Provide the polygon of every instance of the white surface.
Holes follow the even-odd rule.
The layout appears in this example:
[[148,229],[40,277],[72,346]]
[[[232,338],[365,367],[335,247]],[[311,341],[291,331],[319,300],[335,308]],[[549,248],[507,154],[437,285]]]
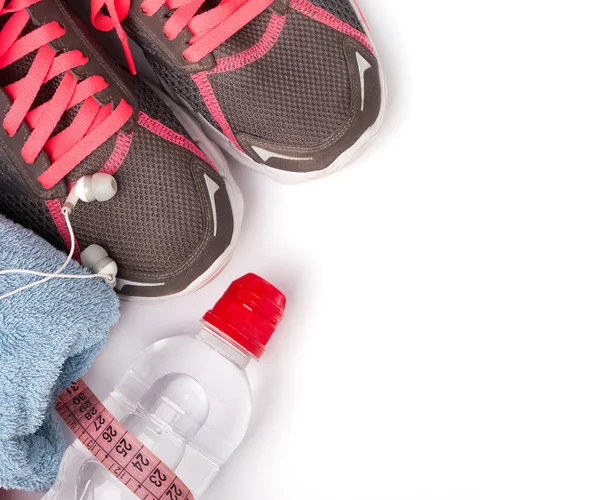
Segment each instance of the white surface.
[[259,272],[288,293],[289,313],[263,361],[250,369],[256,396],[252,427],[247,440],[205,498],[209,500],[594,500],[600,496],[600,346],[598,305],[600,298],[600,65],[598,61],[600,4],[596,1],[511,0],[503,2],[367,0],[361,1],[386,65],[391,106],[381,135],[363,157],[349,169],[310,185],[281,186],[249,170],[233,169],[246,198],[247,214],[238,251],[222,277],[192,297],[150,306],[124,304],[123,319],[87,380],[104,396],[129,359],[145,345],[169,333],[197,331],[199,318],[233,279],[249,271]]

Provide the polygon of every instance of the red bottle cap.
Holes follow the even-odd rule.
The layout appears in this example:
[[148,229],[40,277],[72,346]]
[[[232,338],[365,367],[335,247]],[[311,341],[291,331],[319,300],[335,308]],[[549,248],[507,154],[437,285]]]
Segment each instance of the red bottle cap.
[[223,296],[212,309],[205,314],[204,320],[217,329],[256,358],[260,359],[264,352],[266,346],[275,330],[283,318],[286,303],[286,299],[282,292],[260,277],[254,274],[248,274],[232,283]]

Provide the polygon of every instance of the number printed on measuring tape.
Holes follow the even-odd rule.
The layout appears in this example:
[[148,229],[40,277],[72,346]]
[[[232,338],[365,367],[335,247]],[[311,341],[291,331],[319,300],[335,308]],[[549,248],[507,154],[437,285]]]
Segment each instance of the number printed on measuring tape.
[[170,468],[166,465],[134,436],[110,413],[82,380],[77,380],[59,396],[56,408],[60,416],[75,435],[94,456],[129,490],[142,500],[194,500],[192,493]]

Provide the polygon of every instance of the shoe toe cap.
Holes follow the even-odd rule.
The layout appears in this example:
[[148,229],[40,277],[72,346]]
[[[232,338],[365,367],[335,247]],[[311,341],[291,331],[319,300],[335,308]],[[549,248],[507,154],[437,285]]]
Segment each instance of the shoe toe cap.
[[119,265],[118,289],[124,296],[141,297],[160,297],[181,293],[208,271],[231,244],[233,237],[233,212],[225,182],[212,167],[191,151],[157,136],[143,127],[137,127],[128,157],[115,174],[119,187],[118,195],[109,202],[80,205],[74,215],[74,226],[82,247],[95,243],[104,247]]

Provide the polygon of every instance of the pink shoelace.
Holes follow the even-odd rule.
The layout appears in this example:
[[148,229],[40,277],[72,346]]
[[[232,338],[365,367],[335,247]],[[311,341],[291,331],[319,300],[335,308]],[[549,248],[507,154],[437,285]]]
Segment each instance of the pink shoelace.
[[[59,54],[48,45],[67,33],[58,22],[50,22],[22,36],[23,31],[30,20],[27,8],[42,0],[0,0],[0,16],[12,14],[0,32],[0,70],[37,51],[36,55],[27,75],[20,80],[3,88],[13,102],[3,120],[2,127],[9,137],[14,137],[23,123],[27,124],[31,132],[21,151],[22,156],[28,164],[33,164],[43,150],[48,156],[52,165],[37,179],[44,188],[51,189],[83,160],[104,143],[124,125],[134,112],[131,106],[123,100],[114,110],[111,104],[101,105],[92,97],[109,86],[101,76],[92,76],[80,82],[69,70],[86,64],[88,60],[84,54],[76,50]],[[61,75],[64,75],[59,86],[51,99],[38,107],[31,109],[42,85]],[[81,104],[80,108],[70,125],[56,135],[52,135],[65,112]]]
[[[169,40],[173,40],[187,27],[193,35],[189,43],[189,47],[183,52],[183,56],[190,62],[197,62],[213,51],[238,31],[270,6],[274,0],[222,0],[217,6],[202,13],[197,14],[207,0],[144,0],[141,5],[141,10],[148,16],[154,16],[165,4],[172,13],[164,25],[164,34]],[[91,0],[91,15],[93,26],[102,31],[108,31],[115,30],[123,46],[131,72],[135,74],[135,66],[126,34],[121,23],[127,16],[131,7],[130,0]],[[103,13],[102,8],[106,8],[108,15]]]

